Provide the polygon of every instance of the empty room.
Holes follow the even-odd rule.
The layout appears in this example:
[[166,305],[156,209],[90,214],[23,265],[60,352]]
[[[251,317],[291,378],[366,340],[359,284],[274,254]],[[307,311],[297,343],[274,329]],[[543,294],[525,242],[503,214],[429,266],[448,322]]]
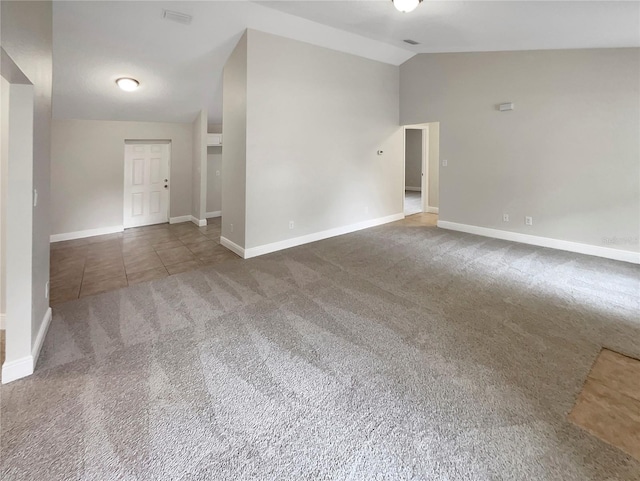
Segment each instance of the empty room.
[[516,1],[394,0],[326,1],[1,1],[0,12],[0,479],[4,480],[486,480],[639,481],[640,475],[640,1]]

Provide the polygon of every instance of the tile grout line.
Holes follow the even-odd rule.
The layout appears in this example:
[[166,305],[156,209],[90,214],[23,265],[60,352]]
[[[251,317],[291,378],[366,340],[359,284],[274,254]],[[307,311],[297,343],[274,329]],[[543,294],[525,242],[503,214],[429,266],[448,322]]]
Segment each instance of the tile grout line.
[[614,393],[632,401],[640,406],[640,399],[636,398],[614,388],[602,381],[598,379],[594,378],[589,375],[586,379],[601,386]]

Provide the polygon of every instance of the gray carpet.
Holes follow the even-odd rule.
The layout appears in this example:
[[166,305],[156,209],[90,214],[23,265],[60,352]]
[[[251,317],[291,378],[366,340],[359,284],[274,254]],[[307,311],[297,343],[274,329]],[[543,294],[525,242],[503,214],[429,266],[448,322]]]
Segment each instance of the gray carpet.
[[2,480],[577,480],[640,480],[640,463],[568,423],[565,419],[601,346],[640,356],[639,266],[417,226],[407,220],[246,261],[239,260],[64,304],[57,308],[34,376],[1,387]]

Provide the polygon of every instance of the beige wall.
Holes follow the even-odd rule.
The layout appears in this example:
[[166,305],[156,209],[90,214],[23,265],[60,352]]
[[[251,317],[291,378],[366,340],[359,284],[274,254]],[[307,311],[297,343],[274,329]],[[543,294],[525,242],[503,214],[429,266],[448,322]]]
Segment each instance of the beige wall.
[[222,174],[223,178],[222,187],[222,207],[223,211],[222,236],[241,247],[245,244],[246,175],[247,135],[247,33],[245,32],[224,67],[223,80],[223,125]]
[[218,171],[221,174],[222,168],[222,148],[214,146],[207,149],[207,206],[206,211],[208,213],[221,211],[222,193],[222,175],[218,175],[217,176]]
[[52,136],[51,214],[52,224],[52,235],[106,227],[121,226],[123,222],[124,168],[124,140],[171,140],[171,187],[170,216],[175,217],[192,214],[192,170],[193,124],[78,120],[54,120]]
[[[640,146],[638,140],[640,128],[640,48],[608,49],[417,55],[400,67],[401,123],[406,124],[440,121],[440,159],[448,159],[448,167],[440,167],[440,220],[504,230],[631,251],[640,251],[638,239],[640,228]],[[515,111],[498,112],[497,104],[514,101]],[[534,226],[524,226],[524,216],[533,216]],[[511,223],[502,222],[502,213],[510,214]]]
[[407,129],[405,132],[405,187],[421,188],[422,184],[422,156],[423,150],[422,129]]
[[197,220],[205,220],[206,208],[207,184],[207,148],[206,144],[207,124],[207,114],[206,110],[201,110],[193,123],[193,151],[192,174],[192,214]]
[[[248,34],[246,213],[246,247],[255,247],[401,213],[403,209],[403,132],[398,123],[399,71],[397,67],[249,29]],[[227,155],[229,135],[225,110],[223,158]],[[223,196],[223,221],[227,223],[227,204]],[[223,172],[225,185],[227,173],[225,162]],[[289,221],[294,221],[295,229],[289,229]],[[380,148],[384,155],[375,154]]]
[[1,2],[1,45],[33,85],[34,92],[33,143],[33,172],[32,187],[38,191],[39,201],[37,208],[33,208],[32,249],[32,261],[31,344],[34,342],[48,308],[48,300],[45,296],[45,286],[49,279],[50,181],[51,109],[52,77],[52,2]]

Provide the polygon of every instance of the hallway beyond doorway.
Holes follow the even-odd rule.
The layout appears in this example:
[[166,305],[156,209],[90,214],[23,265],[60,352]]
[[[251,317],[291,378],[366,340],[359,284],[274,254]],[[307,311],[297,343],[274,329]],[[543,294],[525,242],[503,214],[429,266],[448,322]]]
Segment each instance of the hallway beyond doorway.
[[422,203],[421,192],[417,191],[413,191],[405,190],[404,212],[405,216],[406,216],[422,212]]

